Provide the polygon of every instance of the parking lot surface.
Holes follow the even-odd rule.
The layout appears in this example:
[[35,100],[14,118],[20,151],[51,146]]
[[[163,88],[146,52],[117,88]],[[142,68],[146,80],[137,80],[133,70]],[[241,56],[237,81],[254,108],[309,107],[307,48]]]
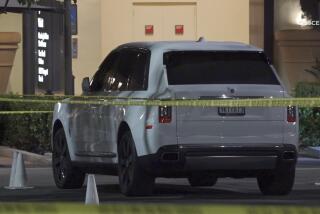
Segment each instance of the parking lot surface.
[[[118,178],[114,176],[107,176],[97,175],[96,178],[97,183],[100,203],[168,203],[223,204],[271,204],[310,205],[320,205],[320,186],[314,184],[320,182],[320,161],[315,159],[301,158],[299,162],[296,175],[296,182],[293,192],[287,196],[262,196],[259,190],[255,179],[219,179],[218,183],[213,187],[207,188],[196,188],[190,187],[186,179],[157,179],[157,183],[154,195],[149,197],[135,197],[129,198],[122,195],[119,190],[118,183]],[[9,190],[2,188],[9,183],[10,168],[0,168],[0,186],[1,184],[0,199],[1,202],[76,202],[82,203],[85,199],[85,185],[82,189],[74,190],[61,190],[56,188],[54,184],[51,168],[27,168],[28,180],[28,184],[35,188],[24,190]]]

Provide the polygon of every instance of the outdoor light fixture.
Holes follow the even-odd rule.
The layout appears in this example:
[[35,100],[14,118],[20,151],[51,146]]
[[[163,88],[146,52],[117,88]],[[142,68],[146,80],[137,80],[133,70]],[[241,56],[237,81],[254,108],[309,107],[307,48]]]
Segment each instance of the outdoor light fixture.
[[304,27],[308,25],[309,21],[306,15],[301,11],[299,11],[296,15],[296,24],[300,25],[300,26]]
[[301,13],[297,14],[296,23],[302,27],[315,26],[320,26],[320,20],[310,20],[301,10]]

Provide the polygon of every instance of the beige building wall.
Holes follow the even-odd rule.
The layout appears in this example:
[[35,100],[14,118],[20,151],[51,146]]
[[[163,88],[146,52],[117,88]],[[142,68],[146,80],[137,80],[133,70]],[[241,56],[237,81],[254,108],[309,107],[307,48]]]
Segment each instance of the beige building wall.
[[294,92],[297,83],[302,82],[317,82],[313,75],[309,74],[304,70],[309,69],[316,65],[316,59],[320,59],[320,32],[313,30],[283,30],[275,33],[275,66],[277,67],[280,77],[287,88],[289,92]]
[[101,62],[101,11],[101,2],[106,0],[78,0],[78,35],[73,37],[78,39],[78,58],[73,60],[73,74],[75,77],[75,93],[79,95],[82,93],[81,83],[83,78],[88,76],[92,77]]
[[[22,46],[23,46],[22,42],[17,46],[19,46],[17,50],[13,66],[10,77],[9,82],[7,89],[7,93],[17,93],[21,94],[23,89],[23,72],[22,74],[23,65],[22,50],[23,50]],[[22,35],[22,14],[8,13],[6,14],[0,14],[0,32],[18,32]]]
[[[172,4],[164,3],[147,3],[140,2],[142,3],[134,3],[133,6],[132,27],[133,25],[133,36],[132,41],[137,41],[174,40],[197,40],[197,4],[192,2],[188,3],[176,3]],[[153,26],[153,34],[145,34],[145,25],[149,25]],[[177,34],[175,30],[176,25],[183,26],[183,33]]]
[[[73,60],[73,73],[75,77],[75,90],[76,94],[81,94],[81,84],[83,77],[87,76],[92,77],[104,57],[114,48],[123,43],[134,41],[134,27],[133,23],[134,7],[135,4],[156,4],[164,6],[176,6],[170,8],[170,16],[174,20],[181,20],[181,9],[178,5],[193,5],[195,11],[193,18],[189,17],[194,27],[194,34],[190,38],[196,39],[203,36],[208,40],[225,41],[236,41],[249,43],[249,0],[148,0],[78,0],[78,35],[73,37],[78,39],[78,58]],[[22,93],[22,42],[17,53],[7,92]],[[0,31],[7,31],[22,32],[22,14],[8,14],[0,15]],[[143,25],[148,24],[148,17],[146,13],[145,18],[140,19]]]
[[198,28],[198,37],[203,36],[207,38],[207,40],[226,41],[236,41],[240,42],[249,43],[249,0],[197,0],[198,10],[198,18],[197,22]]
[[[133,29],[133,25],[134,15],[133,11],[134,5],[147,3],[151,5],[156,4],[166,6],[189,4],[196,4],[196,38],[203,36],[208,40],[225,41],[236,41],[249,43],[249,0],[169,0],[101,0],[101,30],[102,34],[101,51],[101,56],[104,57],[114,48],[123,43],[129,42],[134,40]],[[143,25],[150,24],[146,13],[146,16]],[[177,16],[180,16],[177,11]]]

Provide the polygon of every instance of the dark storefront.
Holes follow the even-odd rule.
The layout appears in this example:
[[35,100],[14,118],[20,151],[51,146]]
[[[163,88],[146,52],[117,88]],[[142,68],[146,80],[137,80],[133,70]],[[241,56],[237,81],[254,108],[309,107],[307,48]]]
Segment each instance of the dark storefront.
[[58,93],[60,94],[64,93],[69,95],[74,94],[71,57],[71,23],[70,16],[71,2],[67,0],[63,3],[55,0],[40,0],[36,5],[26,6],[22,6],[16,1],[10,0],[4,10],[10,12],[23,13],[23,94],[33,94],[37,93],[46,94]]

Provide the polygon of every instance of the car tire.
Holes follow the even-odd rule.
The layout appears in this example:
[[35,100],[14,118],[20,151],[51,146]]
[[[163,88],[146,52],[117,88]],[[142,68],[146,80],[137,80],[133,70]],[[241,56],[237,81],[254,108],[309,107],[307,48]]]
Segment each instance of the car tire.
[[65,133],[62,127],[54,134],[53,141],[53,145],[52,164],[54,179],[56,186],[61,189],[76,189],[82,187],[85,179],[85,173],[77,168],[73,167],[71,161],[67,143]]
[[192,174],[192,175],[188,177],[189,184],[193,187],[205,187],[214,186],[217,182],[218,178],[212,175],[213,174],[205,173],[198,173],[196,174]]
[[258,185],[260,189],[261,192],[265,195],[288,195],[292,190],[294,184],[295,176],[295,165],[291,165],[286,167],[280,167],[282,168],[277,170],[261,173],[261,174],[257,176]]
[[134,141],[131,132],[128,131],[121,136],[118,146],[118,165],[119,181],[120,189],[123,194],[127,196],[143,196],[152,195],[155,181],[154,177],[148,174],[141,168],[137,154]]

